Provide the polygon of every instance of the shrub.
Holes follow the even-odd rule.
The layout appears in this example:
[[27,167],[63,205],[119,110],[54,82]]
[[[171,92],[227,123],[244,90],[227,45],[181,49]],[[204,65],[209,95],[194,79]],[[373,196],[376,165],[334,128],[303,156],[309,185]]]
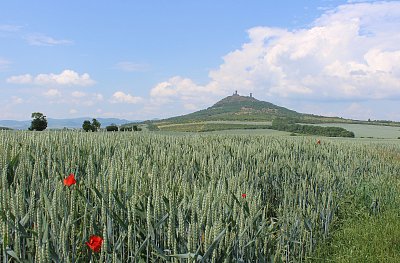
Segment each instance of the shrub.
[[106,130],[109,131],[118,131],[118,126],[114,124],[110,124],[112,125],[106,126]]

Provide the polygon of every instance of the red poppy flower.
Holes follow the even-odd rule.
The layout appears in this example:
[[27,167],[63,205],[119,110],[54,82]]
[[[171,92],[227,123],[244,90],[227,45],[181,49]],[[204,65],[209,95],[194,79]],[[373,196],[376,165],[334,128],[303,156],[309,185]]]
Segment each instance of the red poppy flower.
[[89,242],[86,242],[86,244],[89,248],[95,252],[99,252],[100,251],[103,240],[103,238],[99,236],[93,235],[91,236],[90,237]]
[[242,193],[242,198],[246,198],[247,195],[244,193]]
[[68,186],[68,187],[76,183],[75,176],[72,172],[69,176],[64,179],[64,185]]
[[321,141],[319,140],[317,140],[317,144],[321,144]]

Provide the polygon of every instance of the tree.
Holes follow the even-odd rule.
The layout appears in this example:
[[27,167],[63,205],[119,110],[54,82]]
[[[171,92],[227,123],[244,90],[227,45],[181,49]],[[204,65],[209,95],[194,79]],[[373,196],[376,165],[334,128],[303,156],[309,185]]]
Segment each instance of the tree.
[[112,125],[106,126],[106,130],[109,131],[118,131],[118,126],[114,124],[110,124]]
[[92,124],[91,124],[93,129],[95,130],[93,131],[98,131],[100,128],[101,124],[98,120],[94,118],[93,120],[92,118]]
[[82,125],[82,127],[86,132],[90,131],[94,132],[100,129],[101,123],[96,119],[92,119],[92,124],[89,120],[85,120]]
[[34,112],[33,114],[32,112],[31,118],[33,118],[31,125],[28,129],[32,131],[42,131],[46,129],[48,124],[47,121],[46,116],[39,112]]
[[86,132],[91,131],[93,131],[93,128],[91,122],[89,120],[85,120],[82,125],[82,127]]
[[120,131],[141,131],[141,128],[136,125],[132,125],[130,126],[122,126],[120,129]]

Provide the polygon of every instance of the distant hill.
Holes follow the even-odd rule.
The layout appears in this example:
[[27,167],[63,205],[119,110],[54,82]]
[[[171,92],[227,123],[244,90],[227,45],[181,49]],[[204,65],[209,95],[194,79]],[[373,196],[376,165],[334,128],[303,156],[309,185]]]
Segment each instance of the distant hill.
[[251,96],[241,96],[236,93],[231,96],[229,96],[219,101],[209,108],[185,115],[169,118],[161,121],[176,122],[199,121],[231,121],[235,120],[252,121],[270,121],[277,117],[288,117],[297,118],[301,116],[302,114],[286,108],[278,106],[269,102],[261,101]]
[[259,128],[264,128],[259,124],[268,125],[272,125],[267,123],[279,119],[283,119],[292,124],[298,123],[309,124],[338,123],[364,124],[375,125],[400,126],[400,122],[384,121],[368,121],[347,119],[339,117],[328,117],[310,114],[299,113],[293,110],[282,107],[269,102],[259,100],[255,98],[250,94],[250,96],[244,96],[234,93],[233,95],[225,97],[210,107],[189,114],[158,120],[145,121],[150,130],[188,131],[203,131],[224,129]]
[[[81,117],[83,118],[58,119],[48,118],[48,125],[47,129],[57,129],[70,128],[74,129],[78,128],[82,128],[82,124],[84,120],[92,120],[92,117]],[[27,130],[31,123],[31,120],[22,121],[10,120],[0,120],[0,126],[14,129]],[[111,124],[121,125],[123,124],[135,122],[140,122],[138,121],[133,121],[124,119],[112,118],[96,118],[101,124],[102,128]]]

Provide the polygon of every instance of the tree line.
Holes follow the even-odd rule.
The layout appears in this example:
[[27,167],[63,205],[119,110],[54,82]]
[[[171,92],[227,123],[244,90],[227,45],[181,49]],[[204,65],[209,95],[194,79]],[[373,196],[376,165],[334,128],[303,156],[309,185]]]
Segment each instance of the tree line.
[[331,137],[349,137],[354,138],[355,134],[352,132],[340,127],[326,127],[311,125],[306,125],[296,124],[296,120],[288,119],[282,119],[278,118],[273,120],[271,128],[275,130],[284,131],[295,133],[313,135],[317,135]]
[[[48,122],[46,116],[42,113],[38,112],[34,112],[31,116],[32,119],[31,124],[28,130],[33,131],[42,131],[46,129],[48,125]],[[82,125],[82,129],[87,132],[92,131],[90,132],[95,132],[100,130],[101,126],[101,124],[97,119],[93,118],[92,121],[88,120],[85,120]],[[106,131],[141,131],[141,128],[140,128],[136,125],[125,126],[119,127],[115,124],[109,124],[111,125],[105,127]]]

